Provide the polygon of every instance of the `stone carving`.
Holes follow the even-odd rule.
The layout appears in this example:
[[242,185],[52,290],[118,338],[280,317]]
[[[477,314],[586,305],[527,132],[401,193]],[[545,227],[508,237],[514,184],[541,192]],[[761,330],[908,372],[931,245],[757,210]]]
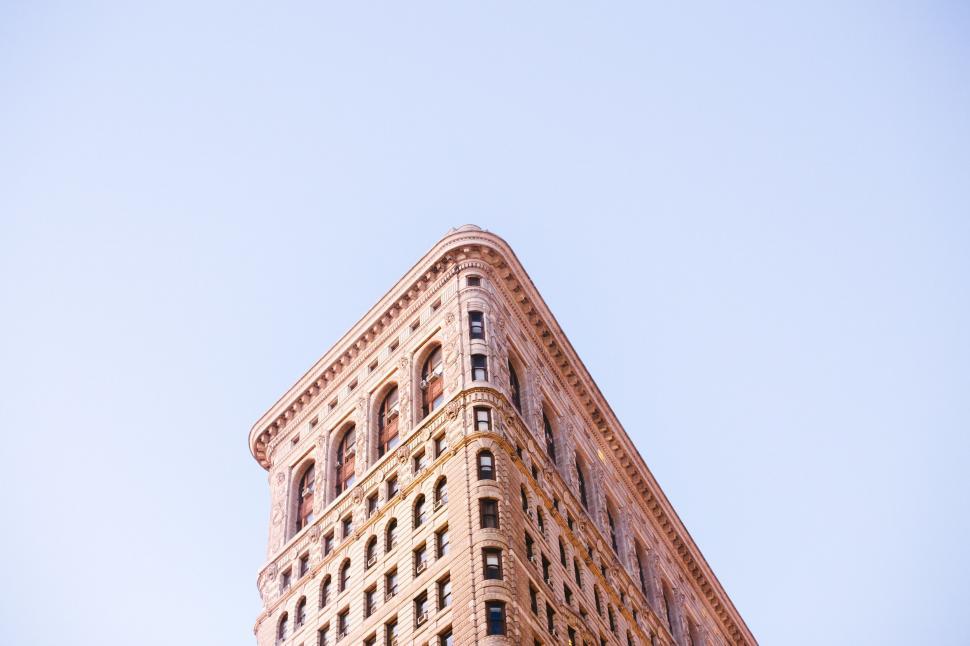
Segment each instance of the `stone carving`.
[[400,447],[397,452],[397,459],[400,464],[404,464],[408,459],[410,455],[410,447],[406,444]]
[[461,409],[461,405],[458,401],[454,401],[449,403],[445,411],[448,419],[452,420],[456,419]]
[[276,473],[275,477],[278,485],[282,485],[285,481],[286,476],[284,472],[282,471],[281,471]]
[[411,359],[410,355],[404,355],[400,357],[398,364],[399,368],[403,371],[407,371]]
[[354,504],[360,504],[363,499],[363,491],[359,488],[354,491],[352,500]]
[[446,325],[451,326],[455,323],[456,318],[454,313],[452,312],[448,312],[446,316],[445,321]]

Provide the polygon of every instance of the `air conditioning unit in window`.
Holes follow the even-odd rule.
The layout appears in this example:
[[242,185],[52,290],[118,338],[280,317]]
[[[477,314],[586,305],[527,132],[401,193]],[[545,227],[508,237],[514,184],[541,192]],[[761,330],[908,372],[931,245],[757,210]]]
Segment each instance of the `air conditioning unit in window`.
[[437,499],[433,502],[433,510],[436,511],[440,509],[443,506],[444,502],[441,498]]
[[366,565],[368,568],[371,567],[375,564],[376,564],[377,558],[376,556],[370,556],[366,561]]
[[533,564],[533,565],[538,567],[538,560],[537,555],[533,554],[529,556],[528,557],[528,561]]
[[385,419],[388,421],[399,415],[399,402],[395,402],[390,408],[385,411]]
[[416,565],[415,570],[416,574],[420,574],[421,573],[427,569],[427,561],[419,561]]
[[391,636],[388,642],[388,646],[398,646],[398,640],[397,636]]
[[416,617],[415,622],[416,626],[420,626],[425,623],[428,619],[428,611],[423,611]]
[[431,378],[439,377],[443,375],[443,364],[439,363],[432,368]]

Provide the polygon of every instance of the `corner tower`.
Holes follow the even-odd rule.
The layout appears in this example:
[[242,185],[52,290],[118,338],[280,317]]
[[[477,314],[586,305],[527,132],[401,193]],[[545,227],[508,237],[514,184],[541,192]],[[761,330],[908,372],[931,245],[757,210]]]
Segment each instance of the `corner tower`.
[[325,355],[255,423],[248,440],[253,457],[269,472],[271,495],[268,555],[257,581],[264,607],[254,626],[258,646],[515,644],[528,645],[714,646],[757,644],[509,246],[495,235],[469,224],[449,232]]

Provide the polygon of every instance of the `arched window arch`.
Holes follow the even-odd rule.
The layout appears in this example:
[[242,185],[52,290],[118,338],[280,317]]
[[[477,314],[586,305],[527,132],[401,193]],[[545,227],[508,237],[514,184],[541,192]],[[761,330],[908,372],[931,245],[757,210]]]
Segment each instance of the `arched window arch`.
[[418,495],[414,504],[413,517],[413,527],[417,528],[423,524],[427,519],[427,512],[426,499],[424,494]]
[[330,575],[326,575],[323,579],[320,588],[320,608],[324,608],[329,603],[332,584],[332,579]]
[[398,388],[395,383],[382,399],[378,411],[378,457],[382,456],[397,446],[399,441],[398,429],[399,419],[399,411]]
[[447,479],[446,477],[441,477],[435,485],[434,496],[434,506],[437,508],[448,502]]
[[397,522],[395,518],[391,518],[387,523],[385,531],[385,551],[389,552],[396,546],[397,538]]
[[509,383],[512,402],[516,408],[520,413],[522,412],[521,397],[521,387],[519,379],[511,358],[509,358],[508,363],[509,379]]
[[442,351],[440,344],[434,347],[425,360],[422,367],[420,386],[422,390],[422,416],[426,416],[442,404],[444,397],[444,389]]
[[579,496],[581,503],[585,509],[589,510],[588,498],[585,469],[579,457],[577,455],[575,464],[577,475],[578,486],[579,492]]
[[545,411],[543,413],[543,427],[547,454],[555,465],[557,463],[555,438],[552,426]]
[[495,462],[493,453],[488,449],[480,451],[477,455],[477,472],[479,480],[488,479],[496,480],[495,471]]
[[295,528],[295,532],[299,532],[313,521],[314,517],[313,512],[314,497],[315,467],[314,463],[310,462],[303,472],[298,482],[296,495],[297,503],[297,515]]
[[355,425],[350,425],[342,434],[336,450],[334,467],[335,471],[335,495],[338,495],[353,485],[355,476]]
[[295,626],[298,627],[302,626],[306,620],[306,606],[307,602],[306,597],[301,597],[297,603],[296,607],[295,616]]
[[288,613],[284,612],[280,617],[279,622],[277,628],[277,640],[281,641],[286,639],[288,635]]
[[375,564],[377,559],[377,536],[371,536],[368,540],[365,547],[365,567],[369,568]]
[[351,565],[351,561],[349,558],[344,560],[339,570],[338,583],[338,591],[343,592],[346,588],[349,580]]

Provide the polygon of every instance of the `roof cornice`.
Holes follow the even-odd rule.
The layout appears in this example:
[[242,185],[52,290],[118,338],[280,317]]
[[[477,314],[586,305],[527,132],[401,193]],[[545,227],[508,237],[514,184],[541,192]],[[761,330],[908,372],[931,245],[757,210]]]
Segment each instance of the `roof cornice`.
[[396,323],[401,314],[424,292],[467,260],[477,259],[488,263],[508,298],[532,327],[531,331],[571,392],[611,450],[614,458],[642,498],[641,502],[658,526],[727,633],[736,644],[758,644],[722,587],[604,397],[510,246],[498,236],[470,224],[451,231],[417,262],[393,288],[256,422],[249,435],[250,451],[264,468],[270,468],[267,449],[271,440],[286,428],[289,422],[330,388],[343,370],[388,328]]

